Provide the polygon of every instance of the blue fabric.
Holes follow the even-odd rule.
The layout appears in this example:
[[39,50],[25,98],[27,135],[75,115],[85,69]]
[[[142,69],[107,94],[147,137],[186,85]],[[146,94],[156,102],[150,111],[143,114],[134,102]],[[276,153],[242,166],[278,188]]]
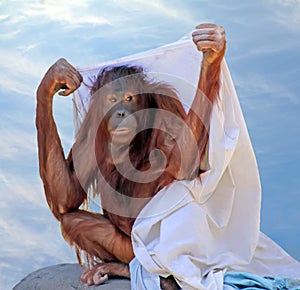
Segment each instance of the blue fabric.
[[262,277],[250,273],[242,272],[229,272],[224,275],[224,284],[230,286],[234,289],[259,290],[257,289],[278,290],[300,290],[300,279],[291,279],[279,277]]
[[139,262],[136,257],[129,263],[130,270],[131,290],[151,290],[160,289],[160,283],[159,276],[156,274],[152,274],[147,271]]
[[[253,274],[246,272],[227,272],[224,276],[224,289],[231,289],[260,290],[264,289],[269,290],[300,290],[300,279],[292,279],[280,277],[263,277]],[[130,268],[131,278],[131,290],[147,290],[160,289],[160,285],[159,276],[156,274],[152,274],[146,271],[139,262],[135,257],[129,264]]]

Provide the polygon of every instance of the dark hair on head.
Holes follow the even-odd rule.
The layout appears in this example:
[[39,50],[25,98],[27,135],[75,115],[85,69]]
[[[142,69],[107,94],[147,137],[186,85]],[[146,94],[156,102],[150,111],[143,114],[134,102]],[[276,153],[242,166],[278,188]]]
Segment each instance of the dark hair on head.
[[134,80],[138,83],[142,83],[143,85],[146,81],[147,76],[146,75],[142,67],[141,66],[127,65],[121,65],[119,66],[109,66],[102,68],[99,72],[96,80],[91,88],[91,95],[92,95],[105,85],[118,79],[123,78],[129,76],[135,75]]

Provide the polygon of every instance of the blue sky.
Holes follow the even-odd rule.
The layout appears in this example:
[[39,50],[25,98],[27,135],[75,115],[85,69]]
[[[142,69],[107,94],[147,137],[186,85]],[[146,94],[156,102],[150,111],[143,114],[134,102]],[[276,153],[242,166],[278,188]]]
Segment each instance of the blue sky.
[[[0,289],[9,289],[25,275],[41,267],[68,262],[76,262],[75,254],[61,238],[59,225],[50,212],[46,204],[38,171],[35,120],[35,92],[39,82],[48,67],[58,58],[64,57],[75,65],[85,65],[113,59],[160,46],[175,41],[190,31],[198,24],[204,22],[213,22],[223,25],[227,33],[227,49],[226,58],[239,96],[258,161],[263,188],[262,215],[262,230],[294,256],[300,260],[299,229],[300,213],[299,209],[300,199],[300,153],[300,83],[298,79],[300,75],[300,0],[259,0],[248,1],[228,0],[205,1],[193,0],[112,1],[80,0],[66,1],[32,0],[26,1],[0,0],[0,242]],[[71,98],[55,98],[55,114],[64,147],[69,150],[73,138]]]

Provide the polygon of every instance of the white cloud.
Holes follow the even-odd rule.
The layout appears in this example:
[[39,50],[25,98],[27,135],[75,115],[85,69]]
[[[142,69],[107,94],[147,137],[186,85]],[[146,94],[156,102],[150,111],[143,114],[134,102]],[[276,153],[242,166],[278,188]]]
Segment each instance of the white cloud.
[[130,11],[143,11],[145,14],[162,15],[165,17],[169,17],[174,19],[188,23],[195,23],[195,20],[190,13],[188,9],[185,9],[184,5],[181,5],[181,7],[175,6],[170,2],[158,0],[147,1],[141,0],[134,0],[130,1],[124,0],[115,0],[114,3],[124,9]]
[[38,44],[36,43],[30,43],[32,44],[17,46],[16,48],[22,52],[22,54],[25,54],[36,47],[37,47]]
[[[39,252],[41,256],[34,259],[33,263],[37,263],[44,258],[40,257],[44,255],[50,256],[60,262],[75,261],[72,257],[72,250],[68,251],[68,246],[61,236],[59,228],[59,224],[51,215],[51,213],[40,212],[41,219],[36,218],[35,223],[43,228],[39,231],[29,225],[28,226],[18,218],[16,218],[12,215],[8,221],[7,221],[0,217],[0,228],[4,235],[5,233],[5,239],[7,246],[5,250],[5,256],[9,256],[13,261],[24,260],[30,257],[36,257],[35,253]],[[20,215],[24,215],[29,214],[25,212],[20,212]],[[16,239],[16,237],[21,237],[23,240]]]
[[4,203],[5,207],[10,206],[14,203],[20,203],[25,202],[39,207],[46,208],[45,198],[43,192],[41,182],[38,176],[34,177],[29,181],[28,179],[22,177],[15,174],[12,174],[0,169],[0,180],[2,185],[1,188],[1,198]]
[[[0,67],[2,71],[8,72],[17,76],[17,75],[23,78],[25,77],[23,76],[28,76],[34,78],[40,78],[40,77],[43,72],[43,63],[36,63],[36,59],[35,61],[29,58],[25,55],[24,55],[23,51],[13,49],[11,50],[0,49]],[[32,47],[36,46],[36,44],[30,44],[31,48]]]
[[4,15],[0,15],[0,21],[4,20],[9,18],[9,15],[7,14],[2,14]]
[[22,94],[23,95],[28,95],[32,96],[35,90],[34,81],[41,78],[44,72],[44,68],[47,66],[42,59],[40,62],[29,58],[25,53],[36,46],[36,44],[31,44],[26,46],[25,46],[14,49],[9,50],[5,49],[0,49],[0,75],[1,79],[0,88],[5,91],[10,91]]
[[0,87],[4,91],[9,91],[23,95],[33,96],[32,95],[33,91],[33,87],[32,85],[25,82],[24,83],[22,79],[13,78],[9,76],[3,72],[1,72],[0,75],[1,80]]
[[276,5],[276,1],[278,5],[278,6],[274,11],[274,21],[285,27],[288,31],[296,32],[300,32],[300,0],[276,0],[274,4],[274,0],[270,0],[269,2]]
[[6,33],[0,33],[0,40],[7,40],[15,38],[21,31],[21,29],[17,29],[17,30],[10,31]]
[[294,94],[289,90],[285,84],[276,83],[269,80],[264,75],[258,74],[250,74],[244,73],[243,77],[236,76],[235,81],[236,85],[241,87],[248,92],[249,96],[254,96],[266,94],[275,98],[284,98],[289,99],[290,102],[296,105],[298,105],[300,101],[298,96]]
[[27,156],[30,154],[36,154],[37,149],[36,148],[36,136],[32,133],[28,133],[21,130],[16,129],[7,127],[2,127],[4,128],[0,128],[0,150],[2,159],[13,160],[19,160],[23,156]]
[[14,15],[10,15],[6,20],[8,21],[6,21],[6,25],[15,25],[23,22],[27,20],[27,18],[23,15],[18,13]]
[[86,24],[101,25],[105,25],[110,24],[109,20],[101,16],[97,15],[93,15],[93,12],[88,10],[89,8],[89,1],[80,0],[72,1],[72,3],[69,1],[60,1],[58,5],[56,0],[47,0],[43,1],[36,1],[24,2],[24,5],[19,5],[18,10],[13,16],[9,18],[9,24],[15,24],[23,22],[28,20],[33,21],[33,18],[39,18],[45,21],[51,21],[60,23],[68,26],[68,28],[74,28]]
[[[0,76],[1,80],[0,87],[3,91],[10,91],[31,96],[35,90],[35,86],[34,81],[39,80],[49,65],[49,58],[51,58],[51,54],[44,55],[45,47],[42,46],[51,38],[63,42],[63,40],[57,39],[55,35],[49,34],[48,36],[38,33],[34,38],[32,32],[36,30],[36,25],[43,24],[49,24],[53,22],[60,24],[61,30],[72,29],[80,26],[89,25],[106,25],[111,23],[105,18],[98,15],[94,15],[94,12],[89,5],[89,1],[77,0],[71,2],[67,1],[60,1],[59,6],[55,0],[37,1],[26,2],[12,1],[5,7],[6,11],[0,17],[2,28],[0,35],[0,40],[7,45],[0,46]],[[13,47],[4,41],[15,41],[16,46]]]

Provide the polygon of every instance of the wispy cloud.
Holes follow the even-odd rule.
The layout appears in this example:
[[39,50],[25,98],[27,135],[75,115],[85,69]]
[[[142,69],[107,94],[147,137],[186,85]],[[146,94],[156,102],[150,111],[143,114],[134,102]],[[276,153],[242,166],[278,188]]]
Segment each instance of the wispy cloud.
[[0,73],[1,82],[0,87],[3,91],[10,91],[18,94],[25,95],[32,95],[33,89],[34,87],[20,79],[15,79],[9,76],[3,72],[4,73]]
[[[0,217],[0,230],[2,243],[6,245],[5,249],[0,249],[1,260],[0,267],[2,273],[9,273],[11,274],[3,277],[3,282],[0,278],[0,289],[10,289],[27,274],[32,271],[49,265],[49,261],[54,261],[51,263],[72,263],[76,262],[74,251],[68,246],[61,236],[58,222],[48,214],[43,211],[38,211],[33,207],[22,210],[17,207],[18,215],[13,214],[6,220]],[[37,218],[28,222],[27,216],[35,214]],[[35,227],[31,226],[34,222]],[[20,248],[20,239],[22,245]]]
[[7,246],[0,249],[1,262],[0,263],[1,272],[0,289],[10,289],[28,273],[36,269],[46,266],[52,263],[57,263],[76,262],[75,254],[63,239],[60,232],[59,224],[55,219],[46,204],[45,198],[41,187],[35,178],[31,178],[30,182],[26,179],[0,170],[0,188],[1,192],[0,211],[0,230],[1,242]]
[[137,0],[130,1],[124,0],[116,0],[113,2],[122,8],[131,11],[135,11],[142,12],[146,14],[160,15],[166,17],[174,19],[188,23],[195,23],[195,20],[191,13],[189,9],[186,9],[184,3],[179,7],[172,2],[168,1],[156,0],[151,1]]
[[[265,95],[269,96],[272,98],[284,98],[288,100],[295,105],[300,105],[300,100],[299,96],[292,92],[286,84],[282,83],[275,83],[271,80],[267,78],[267,76],[258,73],[254,74],[250,74],[245,72],[242,77],[237,76],[235,80],[235,85],[241,87],[247,93],[247,97],[252,97],[260,95],[262,96]],[[251,107],[251,101],[248,105]]]
[[5,32],[0,33],[0,40],[7,40],[15,38],[21,31],[21,29],[15,29],[17,30],[13,30],[5,33]]
[[300,0],[269,0],[269,2],[273,4],[278,5],[278,9],[274,9],[274,21],[285,27],[288,31],[296,32],[300,32]]
[[9,16],[8,14],[3,14],[1,15],[0,16],[0,21],[4,20],[10,17]]
[[42,67],[43,63],[41,64],[36,63],[34,60],[28,57],[24,53],[24,51],[36,46],[36,44],[32,44],[24,46],[21,51],[20,46],[17,47],[17,49],[9,50],[0,49],[0,61],[2,69],[15,75],[21,77],[28,76],[34,78],[39,78],[43,72]]
[[25,52],[36,46],[32,43],[31,46],[27,46],[20,49],[20,47],[16,49],[0,49],[0,74],[1,78],[0,89],[16,92],[24,95],[31,95],[35,89],[34,84],[36,80],[40,78],[43,73],[43,67],[46,66],[44,61],[38,62],[30,58],[24,53]]
[[104,17],[97,15],[93,15],[93,11],[89,10],[89,1],[79,0],[72,1],[71,7],[69,1],[60,1],[58,6],[57,1],[53,0],[49,0],[41,1],[35,0],[37,1],[24,2],[22,6],[22,2],[19,3],[18,7],[12,6],[18,11],[14,11],[13,15],[8,16],[3,14],[3,18],[8,20],[9,25],[16,24],[25,22],[29,20],[34,22],[34,18],[37,20],[47,22],[45,21],[50,21],[60,23],[67,26],[64,28],[75,28],[86,24],[101,25],[109,25],[110,21]]
[[1,192],[4,194],[1,197],[2,201],[5,201],[6,206],[10,206],[15,203],[25,203],[32,204],[32,206],[36,206],[44,208],[46,207],[45,200],[41,183],[38,176],[32,177],[30,183],[26,177],[18,176],[12,173],[5,171],[0,168],[0,172]]
[[[37,80],[41,78],[45,70],[49,65],[49,59],[51,59],[51,54],[44,55],[45,43],[49,39],[53,39],[53,41],[62,43],[69,37],[68,30],[90,25],[96,26],[101,25],[110,25],[110,22],[104,17],[93,12],[90,8],[89,1],[78,0],[72,1],[72,5],[67,1],[61,1],[57,6],[57,1],[51,0],[40,1],[19,2],[12,1],[2,8],[6,11],[0,17],[0,23],[2,28],[0,34],[0,41],[3,42],[0,49],[0,75],[1,79],[0,88],[4,91],[11,91],[20,94],[31,95],[35,89]],[[47,34],[36,34],[37,25],[50,28]],[[60,34],[60,38],[57,37],[57,30],[65,31],[65,37]],[[53,24],[58,26],[52,30]]]
[[4,128],[0,128],[0,145],[1,159],[15,160],[19,160],[23,156],[27,156],[30,154],[34,154],[37,152],[36,145],[36,136],[32,133],[28,133],[21,130],[16,129],[12,128],[6,128],[2,127]]

